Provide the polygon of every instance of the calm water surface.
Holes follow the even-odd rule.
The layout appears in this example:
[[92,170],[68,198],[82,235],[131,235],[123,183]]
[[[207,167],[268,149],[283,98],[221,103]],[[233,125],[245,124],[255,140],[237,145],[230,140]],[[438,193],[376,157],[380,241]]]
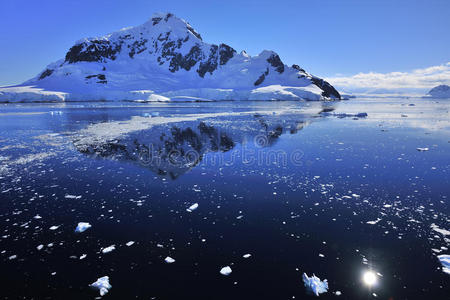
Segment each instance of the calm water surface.
[[[305,299],[314,297],[306,292],[301,276],[303,272],[328,280],[330,290],[319,298],[329,299],[450,299],[450,275],[443,272],[437,256],[450,253],[450,137],[449,100],[402,99],[398,100],[354,100],[338,103],[248,102],[148,104],[115,103],[28,104],[0,105],[0,296],[5,299],[91,299],[99,297],[99,291],[88,286],[102,276],[108,276],[112,287],[104,299]],[[367,269],[377,273],[377,283],[370,287],[363,283],[362,276]],[[88,222],[93,226],[81,234],[73,232],[78,222]],[[232,272],[228,277],[218,273],[224,266],[231,266]],[[102,249],[115,244],[115,251],[103,254]],[[163,262],[167,256],[176,260],[170,264]],[[199,207],[191,212],[186,209],[196,203]]]

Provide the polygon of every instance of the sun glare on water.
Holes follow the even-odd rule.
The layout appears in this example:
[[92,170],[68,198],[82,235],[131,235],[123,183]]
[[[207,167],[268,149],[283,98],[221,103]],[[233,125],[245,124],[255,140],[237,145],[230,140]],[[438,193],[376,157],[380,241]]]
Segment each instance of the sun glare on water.
[[370,287],[376,284],[377,282],[377,278],[376,274],[372,271],[367,271],[365,272],[364,272],[362,280],[363,280],[364,284]]

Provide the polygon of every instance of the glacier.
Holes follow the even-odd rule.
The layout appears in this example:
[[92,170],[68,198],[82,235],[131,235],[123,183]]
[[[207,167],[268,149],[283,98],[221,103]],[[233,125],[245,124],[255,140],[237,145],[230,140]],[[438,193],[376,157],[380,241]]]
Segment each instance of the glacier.
[[259,55],[251,56],[244,51],[239,52],[224,43],[218,45],[205,43],[200,35],[188,22],[169,13],[156,13],[148,21],[141,25],[120,30],[104,36],[81,39],[70,48],[64,58],[48,65],[43,71],[33,78],[19,85],[14,86],[0,87],[0,102],[51,102],[74,101],[152,101],[160,102],[175,101],[260,100],[335,100],[341,98],[339,92],[326,81],[310,74],[297,65],[288,66],[284,64],[278,54],[272,51],[264,50]]

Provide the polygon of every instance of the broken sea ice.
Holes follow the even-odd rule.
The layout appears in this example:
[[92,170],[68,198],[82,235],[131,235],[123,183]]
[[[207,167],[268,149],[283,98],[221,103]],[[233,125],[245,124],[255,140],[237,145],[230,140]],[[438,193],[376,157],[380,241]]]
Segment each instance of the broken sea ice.
[[221,274],[225,276],[227,276],[231,274],[232,273],[232,269],[228,266],[223,267],[220,271],[220,275]]
[[438,258],[440,262],[442,265],[442,271],[448,274],[450,274],[450,255],[439,255]]
[[312,293],[317,296],[319,296],[319,294],[327,292],[328,288],[328,283],[326,279],[325,278],[322,282],[318,277],[313,274],[312,277],[308,277],[306,273],[303,273],[302,277],[303,279],[304,284],[308,291]]
[[189,212],[191,212],[197,209],[199,205],[197,204],[199,203],[194,203],[194,204],[190,206],[187,210]]
[[109,282],[109,277],[107,276],[103,276],[103,277],[96,279],[98,280],[90,285],[90,286],[99,290],[100,294],[100,296],[104,296],[105,294],[109,292],[109,289],[113,288]]
[[75,230],[75,232],[81,233],[92,227],[92,225],[86,222],[79,222]]

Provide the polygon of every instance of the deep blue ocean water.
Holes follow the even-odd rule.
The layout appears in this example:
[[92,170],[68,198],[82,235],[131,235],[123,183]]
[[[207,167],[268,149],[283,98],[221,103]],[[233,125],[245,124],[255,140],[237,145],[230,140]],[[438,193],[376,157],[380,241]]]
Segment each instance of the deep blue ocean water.
[[[450,134],[449,101],[428,99],[358,99],[336,103],[300,102],[232,102],[151,104],[117,103],[7,104],[0,106],[0,297],[8,299],[94,299],[100,292],[88,286],[102,276],[108,276],[112,287],[104,299],[310,299],[302,281],[302,272],[328,280],[329,291],[319,297],[326,299],[450,299],[450,275],[443,272],[437,256],[450,253]],[[377,283],[372,286],[365,285],[361,278],[368,269],[377,274]],[[93,227],[82,233],[74,233],[77,222],[89,222]],[[232,272],[228,277],[218,273],[224,266],[231,266]],[[115,244],[115,251],[103,254],[101,249]],[[200,206],[193,212],[186,211],[195,202]],[[176,260],[171,265],[163,261],[168,256]]]

